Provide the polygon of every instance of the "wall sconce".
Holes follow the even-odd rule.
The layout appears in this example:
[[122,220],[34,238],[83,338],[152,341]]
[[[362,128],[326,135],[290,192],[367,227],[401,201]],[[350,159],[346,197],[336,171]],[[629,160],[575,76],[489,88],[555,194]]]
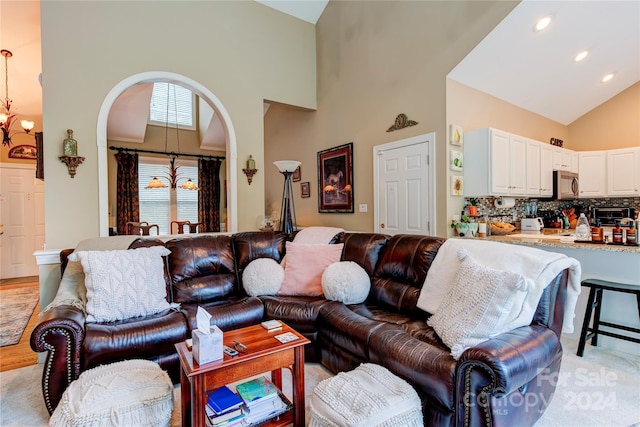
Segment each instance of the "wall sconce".
[[75,177],[76,171],[78,165],[82,164],[85,158],[77,155],[77,141],[73,137],[73,130],[68,128],[67,133],[67,138],[63,142],[63,151],[64,155],[58,157],[62,163],[66,164],[68,168],[69,175],[73,178]]
[[242,170],[247,177],[248,183],[250,185],[251,185],[253,177],[257,172],[258,171],[255,167],[255,161],[252,157],[252,155],[250,155],[248,161],[247,159],[246,168]]

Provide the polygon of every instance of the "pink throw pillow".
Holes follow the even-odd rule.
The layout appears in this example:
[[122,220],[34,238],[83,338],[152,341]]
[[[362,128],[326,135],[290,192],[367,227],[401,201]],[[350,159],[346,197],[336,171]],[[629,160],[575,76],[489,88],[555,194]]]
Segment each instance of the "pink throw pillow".
[[286,254],[287,260],[285,268],[284,280],[280,289],[277,295],[310,296],[323,296],[322,283],[321,285],[323,271],[333,263],[340,261],[343,247],[343,244],[299,244],[290,242],[286,242]]

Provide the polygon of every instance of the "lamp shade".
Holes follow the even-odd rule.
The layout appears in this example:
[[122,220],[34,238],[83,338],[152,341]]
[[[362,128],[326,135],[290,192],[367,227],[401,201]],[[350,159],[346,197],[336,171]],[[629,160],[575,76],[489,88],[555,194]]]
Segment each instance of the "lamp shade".
[[159,188],[166,188],[167,186],[161,181],[156,177],[153,177],[153,178],[150,182],[146,188],[148,189]]
[[180,187],[180,188],[190,190],[199,190],[199,188],[189,177]]
[[290,160],[283,160],[279,161],[273,161],[274,165],[278,168],[281,173],[288,172],[294,172],[301,163],[300,161]]

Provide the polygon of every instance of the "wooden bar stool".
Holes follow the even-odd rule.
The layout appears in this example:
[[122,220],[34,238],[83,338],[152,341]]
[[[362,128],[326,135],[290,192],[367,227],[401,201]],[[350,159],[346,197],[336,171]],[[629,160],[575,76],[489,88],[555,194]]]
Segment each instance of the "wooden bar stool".
[[[593,346],[597,346],[597,339],[599,334],[637,343],[640,343],[640,339],[611,332],[601,330],[600,327],[604,326],[636,333],[640,333],[640,329],[604,321],[600,320],[601,309],[603,298],[603,290],[635,294],[637,302],[639,316],[640,318],[640,285],[625,284],[596,279],[586,279],[581,282],[582,286],[589,287],[590,291],[577,352],[578,356],[582,357],[584,352],[586,341],[590,339]],[[593,320],[593,327],[589,328],[592,312],[595,307],[595,312]]]

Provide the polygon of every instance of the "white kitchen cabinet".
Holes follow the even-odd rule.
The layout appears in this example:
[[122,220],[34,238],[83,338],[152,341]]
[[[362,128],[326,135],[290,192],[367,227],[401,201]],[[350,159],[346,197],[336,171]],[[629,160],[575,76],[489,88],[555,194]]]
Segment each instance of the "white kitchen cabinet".
[[579,152],[579,198],[606,197],[607,187],[607,172],[606,157],[607,151],[585,151]]
[[[548,144],[540,143],[540,197],[551,197],[553,194],[553,150],[552,146]],[[578,161],[576,161],[576,166],[577,168]]]
[[526,138],[491,128],[485,128],[465,133],[464,154],[465,161],[464,172],[464,197],[475,197],[491,195],[505,195],[522,196],[526,195]]
[[579,173],[579,156],[578,152],[567,150],[568,152],[570,168],[569,169],[570,172]]
[[540,196],[541,190],[541,169],[540,165],[541,159],[541,143],[533,140],[526,140],[526,195],[534,197]]
[[607,195],[611,197],[632,196],[640,196],[640,148],[626,148],[622,149],[607,150],[606,154],[607,160]]
[[578,173],[579,171],[579,158],[578,153],[571,150],[556,146],[552,146],[553,152],[553,170],[568,171]]

